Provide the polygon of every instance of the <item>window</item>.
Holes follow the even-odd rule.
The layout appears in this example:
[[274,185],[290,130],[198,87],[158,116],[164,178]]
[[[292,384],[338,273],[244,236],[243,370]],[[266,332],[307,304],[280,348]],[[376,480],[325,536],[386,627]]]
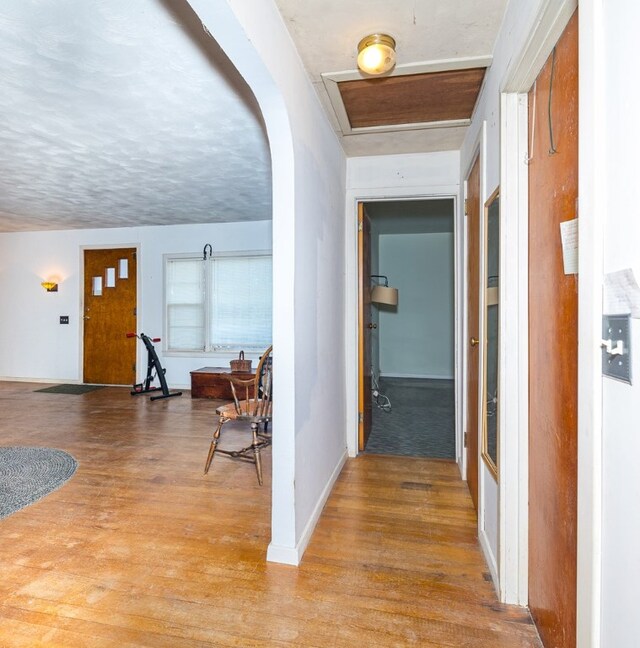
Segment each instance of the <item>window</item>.
[[272,259],[269,253],[248,253],[209,257],[205,262],[202,258],[166,257],[165,277],[166,281],[166,335],[168,351],[201,352],[230,351],[263,351],[271,342],[272,298]]

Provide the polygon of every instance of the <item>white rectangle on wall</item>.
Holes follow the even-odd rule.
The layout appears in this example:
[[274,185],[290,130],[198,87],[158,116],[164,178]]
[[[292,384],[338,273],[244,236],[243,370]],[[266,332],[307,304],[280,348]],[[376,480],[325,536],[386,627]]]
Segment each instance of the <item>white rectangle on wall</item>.
[[560,223],[561,237],[563,256],[564,274],[578,274],[578,218],[570,220],[566,221]]
[[609,314],[625,314],[629,313],[633,318],[640,318],[640,289],[631,268],[618,271],[607,273],[604,278],[604,313]]

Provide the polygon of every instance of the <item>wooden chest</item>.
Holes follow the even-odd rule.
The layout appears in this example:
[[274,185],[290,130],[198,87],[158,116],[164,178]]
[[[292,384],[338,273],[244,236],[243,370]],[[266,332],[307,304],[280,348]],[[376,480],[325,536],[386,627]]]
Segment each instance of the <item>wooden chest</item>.
[[[229,376],[245,380],[254,378],[255,372],[234,372],[232,375],[230,367],[204,367],[190,372],[191,378],[191,398],[203,398],[222,399],[232,401],[233,397],[229,380]],[[241,397],[239,391],[237,396]]]

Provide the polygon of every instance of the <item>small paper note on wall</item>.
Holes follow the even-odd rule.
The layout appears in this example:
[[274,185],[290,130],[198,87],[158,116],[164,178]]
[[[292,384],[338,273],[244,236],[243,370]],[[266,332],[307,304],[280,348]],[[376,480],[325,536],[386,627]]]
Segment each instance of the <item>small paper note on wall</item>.
[[625,314],[629,313],[633,318],[640,318],[640,289],[631,268],[627,268],[622,270],[606,274],[604,278],[604,313],[609,314]]
[[578,219],[576,218],[572,220],[561,222],[560,225],[563,256],[564,274],[578,274]]

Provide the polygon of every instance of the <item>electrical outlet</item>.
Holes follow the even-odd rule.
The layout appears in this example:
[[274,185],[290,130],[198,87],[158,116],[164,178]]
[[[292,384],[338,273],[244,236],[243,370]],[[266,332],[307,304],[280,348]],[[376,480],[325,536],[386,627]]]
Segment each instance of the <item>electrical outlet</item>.
[[60,324],[69,324],[69,316],[67,315],[62,315],[64,316],[60,316],[59,321]]

